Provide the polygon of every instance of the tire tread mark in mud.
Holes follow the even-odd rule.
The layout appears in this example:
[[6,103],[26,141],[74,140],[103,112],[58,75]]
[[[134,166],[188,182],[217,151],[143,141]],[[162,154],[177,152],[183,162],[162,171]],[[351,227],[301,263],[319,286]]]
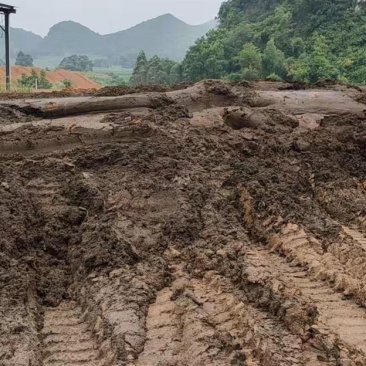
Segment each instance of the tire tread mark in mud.
[[258,266],[263,263],[268,263],[274,273],[280,274],[285,283],[294,289],[294,293],[298,291],[312,304],[318,309],[319,315],[317,327],[320,332],[326,334],[330,332],[338,334],[341,341],[361,351],[366,352],[366,311],[350,300],[345,300],[342,295],[327,285],[326,282],[315,280],[311,278],[309,272],[300,267],[295,267],[290,265],[287,260],[266,249],[253,249],[248,252],[249,260],[252,264]]
[[99,366],[104,366],[103,359],[100,359],[100,352],[87,323],[83,321],[81,310],[74,302],[63,302],[58,308],[46,308],[44,318],[44,327],[42,331],[43,341],[43,366],[74,366],[78,365]]
[[[244,302],[235,295],[229,281],[221,276],[213,272],[208,272],[203,280],[195,279],[176,280],[170,288],[166,288],[159,292],[155,303],[150,306],[146,322],[147,334],[144,351],[140,355],[135,365],[189,364],[193,358],[196,365],[214,365],[221,366],[240,363],[244,359],[247,365],[253,366],[264,365],[302,365],[301,339],[289,333],[284,328],[276,319]],[[182,290],[180,295],[176,298],[175,294],[178,287]],[[221,341],[225,347],[219,346]]]

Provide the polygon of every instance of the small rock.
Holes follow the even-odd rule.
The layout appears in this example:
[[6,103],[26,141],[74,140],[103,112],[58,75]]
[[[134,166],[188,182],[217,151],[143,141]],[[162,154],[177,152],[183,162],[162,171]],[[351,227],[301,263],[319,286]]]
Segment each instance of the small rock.
[[94,329],[95,332],[98,333],[102,330],[103,322],[101,318],[102,317],[98,317],[95,324]]
[[10,262],[10,266],[14,267],[18,265],[18,261],[14,259],[11,259]]
[[99,276],[101,277],[97,277],[91,280],[93,281],[91,282],[95,283],[103,281],[103,277]]
[[122,269],[117,269],[112,271],[111,273],[110,271],[109,277],[112,278],[120,277],[123,274],[124,270],[125,269],[120,268]]
[[66,168],[70,169],[74,169],[75,167],[75,165],[71,163],[67,162],[64,163],[64,164]]
[[365,366],[365,362],[361,357],[357,357],[355,360],[355,364],[358,366]]
[[226,258],[227,254],[225,250],[218,250],[216,253],[217,255],[222,257],[225,258]]
[[10,189],[10,185],[8,183],[4,182],[2,182],[1,185],[4,189],[9,190]]
[[317,355],[318,362],[319,361],[324,362],[328,362],[328,360],[325,356],[319,355]]
[[207,250],[206,253],[207,256],[210,257],[214,256],[215,255],[214,251],[210,250]]
[[307,142],[303,140],[298,140],[293,142],[293,149],[298,152],[302,152],[309,151],[310,149],[310,143]]
[[319,334],[321,333],[319,327],[316,325],[312,325],[310,328],[313,334]]
[[339,366],[351,366],[352,364],[352,360],[343,358],[339,360]]
[[181,254],[179,251],[173,248],[171,248],[170,253],[171,257],[174,258],[180,258]]

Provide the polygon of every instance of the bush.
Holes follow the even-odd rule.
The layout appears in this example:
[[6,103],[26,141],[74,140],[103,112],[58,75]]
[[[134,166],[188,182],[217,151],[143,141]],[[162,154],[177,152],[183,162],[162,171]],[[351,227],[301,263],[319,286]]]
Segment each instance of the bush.
[[64,86],[64,88],[71,88],[73,84],[72,83],[70,80],[66,79],[65,78],[62,82]]
[[41,70],[40,74],[38,75],[36,70],[32,69],[30,77],[25,74],[22,74],[21,78],[17,81],[18,85],[18,86],[23,87],[33,88],[46,89],[51,89],[53,85],[47,80],[46,76],[46,72],[45,70]]

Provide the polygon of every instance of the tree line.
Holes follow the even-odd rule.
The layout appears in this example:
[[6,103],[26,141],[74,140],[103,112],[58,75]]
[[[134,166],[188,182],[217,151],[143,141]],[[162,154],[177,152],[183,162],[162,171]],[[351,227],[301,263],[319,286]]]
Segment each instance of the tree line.
[[136,63],[130,82],[133,85],[140,85],[144,84],[149,85],[153,84],[158,85],[172,85],[178,83],[181,79],[181,66],[179,63],[166,58],[159,58],[157,55],[148,60],[143,50],[138,55]]

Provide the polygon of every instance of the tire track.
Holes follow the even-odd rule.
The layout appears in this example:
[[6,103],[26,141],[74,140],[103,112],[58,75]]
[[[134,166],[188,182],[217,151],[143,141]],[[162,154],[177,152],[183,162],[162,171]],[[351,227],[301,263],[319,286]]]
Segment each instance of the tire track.
[[[246,285],[251,284],[255,285],[257,294],[262,287],[262,295],[258,296],[252,293],[247,294],[252,302],[258,306],[268,308],[283,320],[288,328],[293,332],[300,335],[303,340],[305,346],[320,351],[315,359],[329,365],[338,364],[342,361],[350,365],[363,365],[366,358],[366,311],[358,306],[354,301],[348,300],[325,281],[317,280],[309,270],[295,262],[289,263],[289,258],[284,258],[267,248],[254,246],[247,252],[248,276]],[[265,274],[261,279],[261,273]]]
[[242,300],[228,280],[214,272],[208,272],[203,279],[179,279],[174,282],[171,287],[163,290],[158,293],[155,303],[150,306],[146,322],[147,334],[144,351],[140,354],[135,364],[139,366],[150,365],[191,365],[194,358],[196,365],[216,365],[243,364],[255,366],[264,365],[278,366],[283,365],[304,365],[306,361],[311,358],[308,353],[304,352],[300,338],[290,333],[276,320],[267,313],[259,310]]
[[45,309],[44,320],[44,327],[42,331],[43,341],[43,366],[75,366],[79,365],[98,366],[102,366],[107,365],[104,360],[100,356],[100,352],[87,323],[83,321],[81,310],[74,302],[64,302],[56,308],[49,308]]

